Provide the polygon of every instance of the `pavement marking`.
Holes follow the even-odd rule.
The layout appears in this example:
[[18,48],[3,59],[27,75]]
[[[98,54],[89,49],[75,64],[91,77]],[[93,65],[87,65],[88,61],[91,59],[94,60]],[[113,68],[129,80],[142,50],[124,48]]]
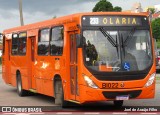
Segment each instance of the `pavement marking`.
[[33,114],[37,115],[42,114],[46,114],[42,112],[38,113],[39,112],[35,113],[37,112],[33,113],[29,113],[29,115],[33,115]]
[[148,112],[150,113],[140,113],[142,114],[146,115],[145,114],[149,115],[154,114],[158,114],[156,113],[152,113]]
[[1,113],[3,114],[12,115],[16,115],[16,113]]
[[55,114],[63,114],[61,115],[68,114],[72,114],[72,112],[58,112]]
[[129,113],[123,112],[114,112],[111,114],[127,114]]
[[101,114],[98,112],[86,112],[83,114],[90,114],[88,115],[93,114],[91,115],[96,114]]
[[37,114],[35,115],[44,114],[46,113],[18,113],[14,112],[16,113],[3,113],[1,114],[13,115],[30,115]]
[[4,113],[2,114],[13,115],[31,115],[28,113]]

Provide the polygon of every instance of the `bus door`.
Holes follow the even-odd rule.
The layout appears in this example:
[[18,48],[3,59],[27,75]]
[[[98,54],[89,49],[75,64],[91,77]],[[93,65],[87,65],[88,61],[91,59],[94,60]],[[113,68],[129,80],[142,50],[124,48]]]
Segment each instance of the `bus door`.
[[70,90],[71,98],[72,100],[76,100],[77,94],[77,84],[78,86],[77,81],[77,55],[76,40],[76,32],[71,32],[69,33],[70,39]]
[[30,69],[31,73],[30,71],[31,76],[31,80],[30,78],[31,82],[30,80],[31,86],[32,89],[36,89],[36,84],[34,70],[35,70],[35,66],[34,65],[36,64],[35,55],[35,51],[36,47],[35,49],[36,36],[31,36],[33,37],[30,37],[31,48],[30,51],[31,55],[30,53],[31,57],[30,55],[31,59],[31,68],[30,66],[31,70]]
[[7,83],[11,83],[11,64],[10,60],[11,48],[11,40],[6,40],[6,49],[5,56],[6,54],[6,59],[4,59],[5,61],[5,71],[6,81]]

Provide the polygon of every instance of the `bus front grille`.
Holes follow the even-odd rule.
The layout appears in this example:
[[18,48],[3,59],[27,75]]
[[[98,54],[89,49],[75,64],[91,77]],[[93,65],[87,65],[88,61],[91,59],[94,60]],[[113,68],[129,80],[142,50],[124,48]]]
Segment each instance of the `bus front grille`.
[[131,98],[135,98],[139,96],[141,94],[142,90],[135,90],[133,91],[115,91],[117,92],[113,91],[104,91],[102,92],[105,98],[110,99],[116,99],[116,96],[120,96],[129,95],[130,100]]

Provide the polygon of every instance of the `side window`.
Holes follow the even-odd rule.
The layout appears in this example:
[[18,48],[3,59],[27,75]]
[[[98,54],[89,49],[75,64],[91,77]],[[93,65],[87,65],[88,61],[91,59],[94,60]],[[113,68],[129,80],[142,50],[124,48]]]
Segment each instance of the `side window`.
[[38,49],[38,55],[48,55],[49,53],[49,42],[50,34],[50,30],[48,27],[47,29],[43,29],[39,32],[39,36]]
[[19,43],[18,47],[19,51],[18,50],[19,54],[20,55],[25,55],[26,53],[26,45],[27,33],[25,32],[21,33],[19,35]]
[[54,27],[53,29],[52,27],[52,32],[50,45],[50,49],[51,55],[62,55],[63,53],[64,39],[64,28],[62,27]]
[[18,55],[18,46],[19,42],[18,38],[18,34],[13,34],[12,37],[12,55]]

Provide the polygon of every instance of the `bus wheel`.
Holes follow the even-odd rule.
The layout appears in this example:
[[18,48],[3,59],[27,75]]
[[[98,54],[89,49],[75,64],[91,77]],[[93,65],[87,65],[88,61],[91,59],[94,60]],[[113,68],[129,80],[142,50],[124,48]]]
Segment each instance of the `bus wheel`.
[[64,99],[64,92],[62,87],[62,83],[59,79],[58,82],[56,79],[55,84],[55,94],[54,92],[55,96],[55,104],[60,105],[62,107],[66,107],[67,105],[67,103]]
[[27,95],[27,91],[22,89],[22,84],[21,75],[19,73],[17,76],[17,92],[20,97]]
[[118,107],[122,107],[123,103],[123,100],[117,100],[119,101],[115,100],[114,102],[114,106]]

